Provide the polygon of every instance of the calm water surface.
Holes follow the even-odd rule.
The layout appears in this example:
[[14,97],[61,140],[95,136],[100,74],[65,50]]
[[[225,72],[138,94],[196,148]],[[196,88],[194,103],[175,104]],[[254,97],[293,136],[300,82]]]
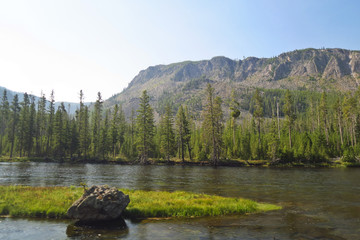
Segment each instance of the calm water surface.
[[0,218],[0,239],[360,239],[360,169],[287,169],[208,167],[158,166],[133,166],[86,164],[75,165],[52,163],[0,163],[0,185],[8,185],[13,184],[37,186],[77,186],[84,181],[87,185],[102,184],[124,188],[150,190],[180,190],[234,197],[243,197],[276,204],[283,206],[283,210],[247,216],[237,216],[210,218],[202,218],[175,220],[147,220],[139,222],[132,222],[128,219],[121,223],[115,223],[111,226],[79,226],[73,221],[64,221]]

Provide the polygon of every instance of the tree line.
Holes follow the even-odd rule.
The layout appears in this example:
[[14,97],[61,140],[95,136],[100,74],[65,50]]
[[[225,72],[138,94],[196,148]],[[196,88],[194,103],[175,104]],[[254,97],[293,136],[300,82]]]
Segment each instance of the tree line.
[[[91,108],[83,103],[84,95],[80,90],[80,105],[74,114],[69,114],[63,102],[56,110],[54,92],[51,93],[49,101],[43,94],[36,102],[34,97],[25,93],[21,103],[16,94],[10,103],[5,89],[2,97],[0,107],[0,154],[4,157],[37,157],[53,159],[90,160],[124,160],[147,164],[150,158],[169,162],[175,159],[185,162],[206,161],[216,165],[222,162],[236,159],[251,160],[266,160],[273,163],[301,162],[306,163],[316,163],[326,161],[331,158],[343,157],[344,161],[353,162],[360,153],[360,91],[338,94],[307,92],[303,93],[287,90],[265,90],[257,89],[251,92],[251,99],[247,101],[241,100],[234,91],[226,102],[216,95],[213,87],[208,83],[206,90],[206,97],[203,101],[200,118],[196,118],[186,105],[180,105],[175,113],[171,102],[166,103],[159,120],[155,121],[153,108],[150,103],[150,97],[145,89],[141,95],[138,110],[133,110],[127,119],[121,105],[116,105],[110,109],[104,109],[101,93]],[[224,105],[228,108],[226,117],[223,110]]]

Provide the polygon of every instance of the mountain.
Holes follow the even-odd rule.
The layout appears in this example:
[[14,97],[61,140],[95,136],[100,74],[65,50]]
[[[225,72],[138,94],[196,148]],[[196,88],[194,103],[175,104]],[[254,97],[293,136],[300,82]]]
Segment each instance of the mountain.
[[283,53],[276,57],[266,58],[249,57],[242,60],[234,60],[224,57],[215,57],[210,60],[196,61],[188,61],[166,65],[152,66],[140,72],[121,93],[117,94],[105,101],[105,107],[111,107],[115,104],[121,104],[128,117],[133,107],[136,111],[142,91],[146,89],[151,97],[151,102],[157,112],[161,112],[166,101],[172,102],[176,105],[185,104],[192,110],[196,112],[201,109],[201,103],[207,83],[211,83],[215,89],[215,93],[223,98],[225,103],[229,98],[232,90],[237,91],[238,95],[245,91],[256,88],[277,89],[328,91],[332,90],[343,91],[354,90],[359,86],[360,78],[360,51],[356,51],[341,49],[314,49],[310,48]]

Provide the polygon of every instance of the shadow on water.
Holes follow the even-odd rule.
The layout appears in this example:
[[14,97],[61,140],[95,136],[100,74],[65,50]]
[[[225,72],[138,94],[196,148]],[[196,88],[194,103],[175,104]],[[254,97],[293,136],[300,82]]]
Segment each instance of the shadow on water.
[[105,239],[114,238],[125,237],[129,232],[128,226],[124,220],[121,218],[113,221],[97,222],[84,222],[78,221],[74,223],[68,225],[66,231],[66,235],[71,239],[91,239],[102,238],[100,239],[107,238]]

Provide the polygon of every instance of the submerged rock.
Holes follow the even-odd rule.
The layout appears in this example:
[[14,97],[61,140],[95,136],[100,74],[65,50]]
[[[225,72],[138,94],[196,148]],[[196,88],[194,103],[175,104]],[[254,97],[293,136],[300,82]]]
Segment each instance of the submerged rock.
[[129,196],[120,191],[115,188],[111,188],[107,186],[93,186],[84,192],[82,197],[75,202],[73,204],[68,210],[67,213],[70,218],[78,219],[82,221],[104,221],[113,220],[119,218],[124,209],[126,208],[130,201]]

